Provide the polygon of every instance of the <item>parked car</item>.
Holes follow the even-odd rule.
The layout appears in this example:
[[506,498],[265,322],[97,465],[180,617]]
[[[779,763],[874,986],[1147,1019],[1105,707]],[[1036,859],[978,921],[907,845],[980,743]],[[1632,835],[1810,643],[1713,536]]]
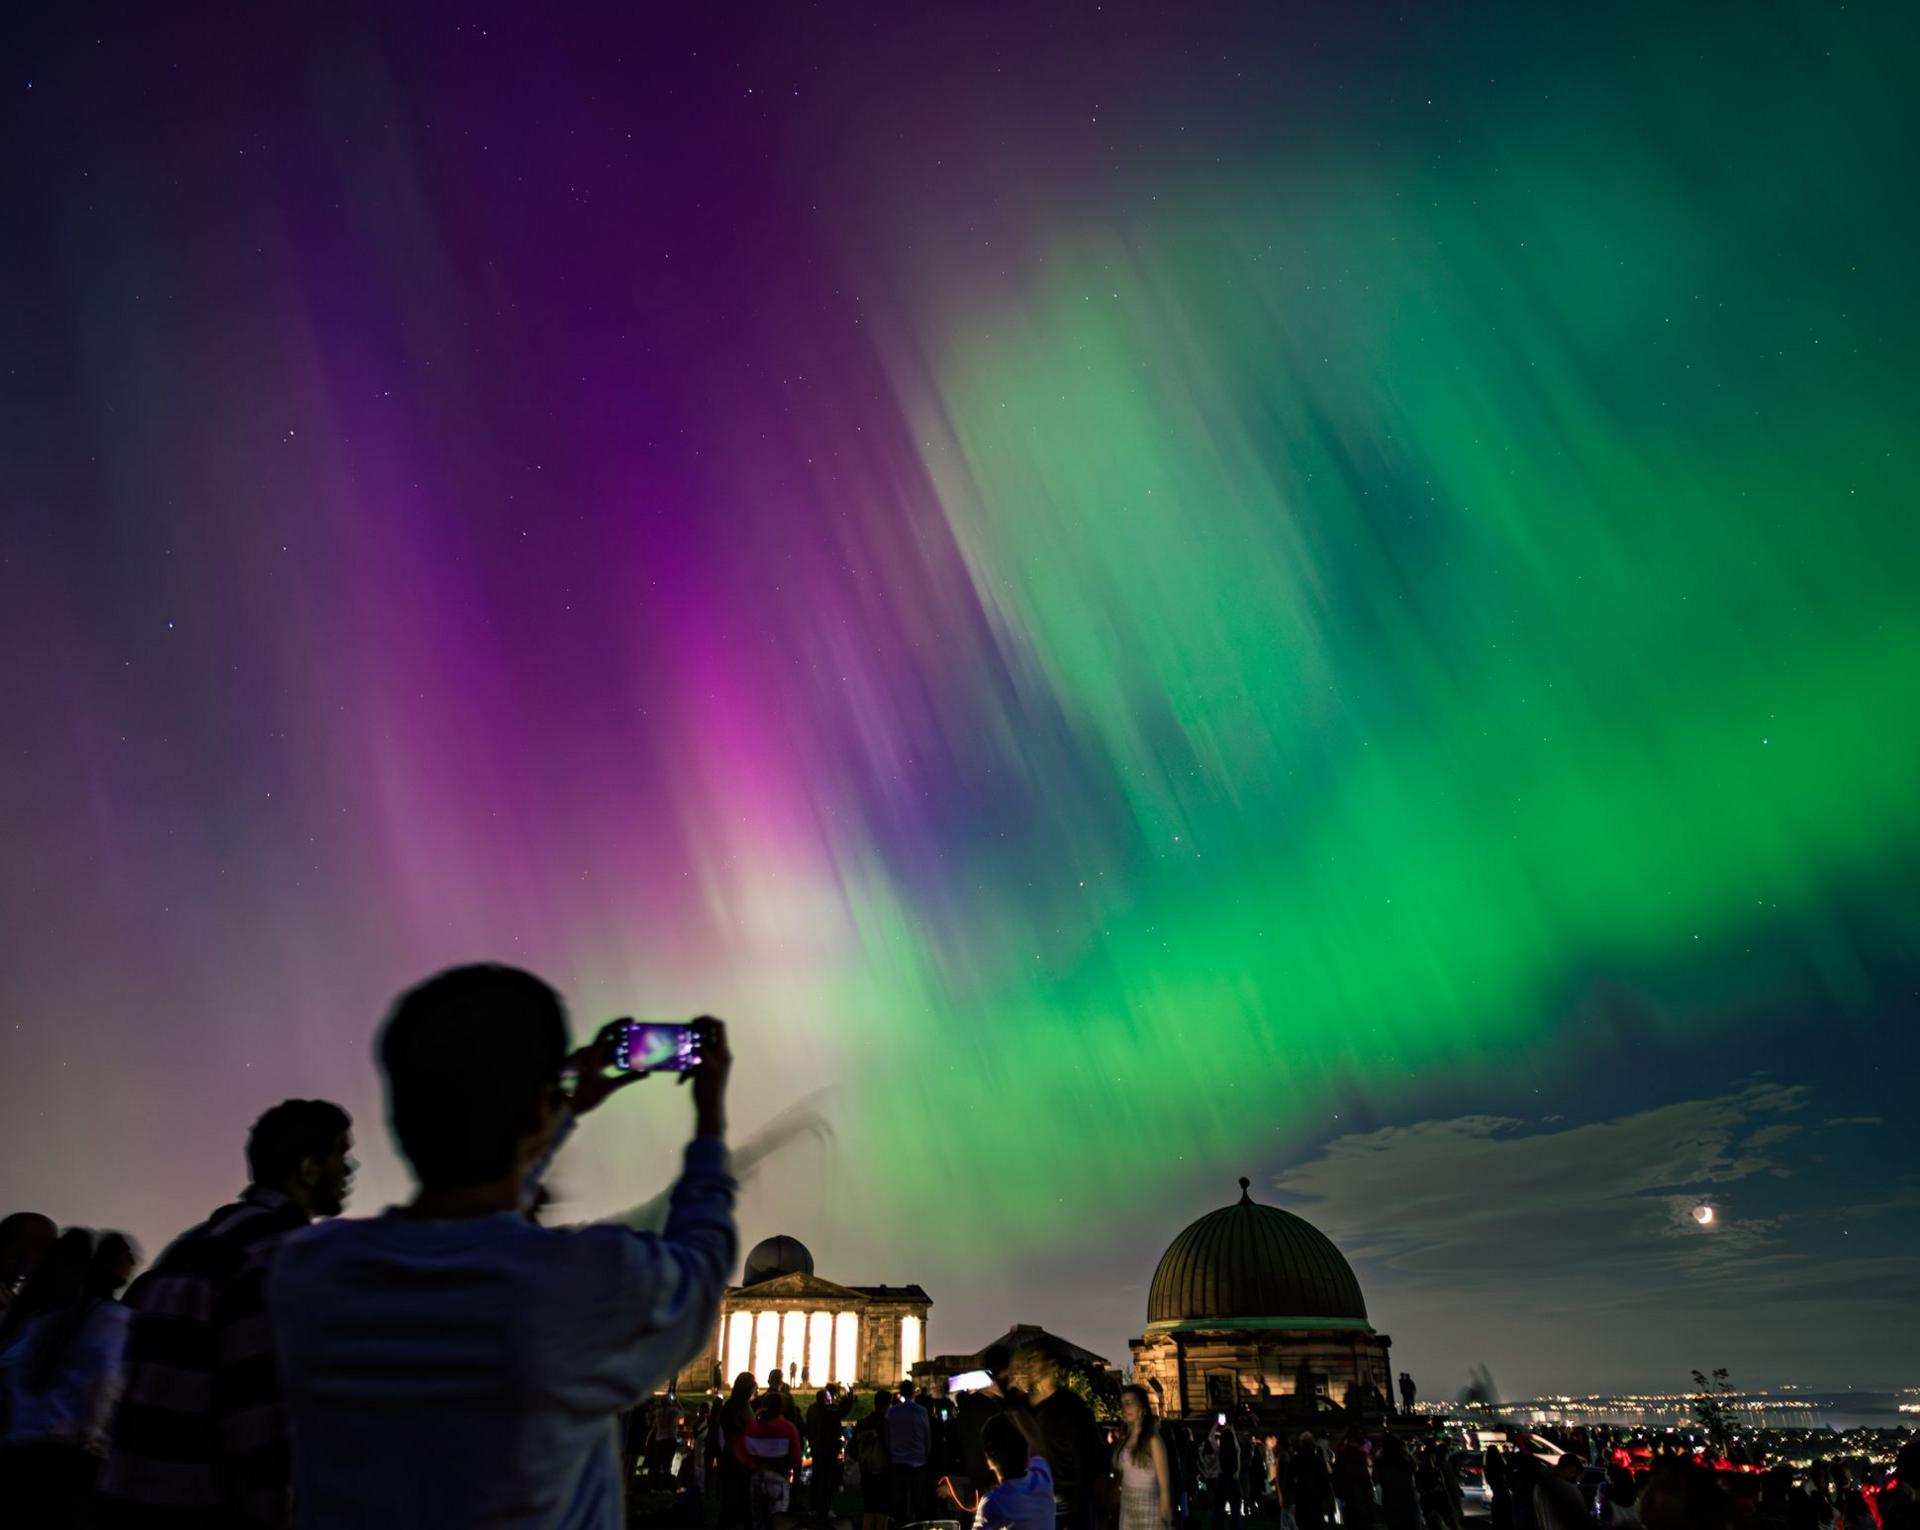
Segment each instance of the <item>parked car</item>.
[[1490,1512],[1492,1494],[1485,1475],[1484,1455],[1478,1451],[1455,1451],[1452,1457],[1452,1463],[1460,1486],[1463,1505],[1469,1512]]

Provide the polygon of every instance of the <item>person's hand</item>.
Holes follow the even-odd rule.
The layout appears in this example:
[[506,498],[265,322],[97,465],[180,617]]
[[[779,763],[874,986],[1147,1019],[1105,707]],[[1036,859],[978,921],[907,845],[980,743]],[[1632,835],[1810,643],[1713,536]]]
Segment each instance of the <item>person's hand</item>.
[[603,1026],[593,1041],[570,1056],[562,1067],[574,1072],[577,1078],[568,1101],[575,1116],[584,1116],[614,1093],[649,1076],[645,1071],[609,1072],[614,1065],[617,1043],[621,1028],[630,1022],[624,1019],[609,1022]]
[[723,1137],[726,1129],[725,1094],[733,1058],[728,1046],[725,1022],[703,1015],[695,1023],[703,1028],[702,1060],[699,1066],[682,1075],[681,1084],[691,1084],[696,1112],[696,1135]]

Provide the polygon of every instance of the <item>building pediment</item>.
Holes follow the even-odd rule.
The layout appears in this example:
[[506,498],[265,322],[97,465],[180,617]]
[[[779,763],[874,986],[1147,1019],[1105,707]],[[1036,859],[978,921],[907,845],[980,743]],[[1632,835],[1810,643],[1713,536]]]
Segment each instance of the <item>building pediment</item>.
[[731,1288],[727,1294],[729,1302],[734,1305],[766,1299],[803,1300],[844,1309],[864,1308],[869,1296],[859,1291],[801,1271],[754,1282],[751,1286]]

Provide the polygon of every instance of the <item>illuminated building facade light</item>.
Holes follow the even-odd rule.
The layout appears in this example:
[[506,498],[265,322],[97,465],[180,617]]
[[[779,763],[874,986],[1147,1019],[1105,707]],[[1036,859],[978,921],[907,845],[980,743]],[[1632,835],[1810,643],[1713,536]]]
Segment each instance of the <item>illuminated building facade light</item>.
[[853,1385],[858,1379],[859,1328],[857,1315],[850,1311],[842,1311],[835,1315],[833,1323],[833,1354],[832,1381],[842,1385]]
[[804,1312],[790,1309],[782,1314],[781,1351],[778,1363],[782,1371],[791,1380],[797,1379],[805,1362],[807,1318]]
[[922,1359],[922,1319],[910,1314],[900,1318],[900,1367],[902,1379],[910,1378],[913,1367]]
[[779,1364],[780,1315],[777,1311],[763,1310],[754,1315],[754,1342],[752,1372],[760,1381]]

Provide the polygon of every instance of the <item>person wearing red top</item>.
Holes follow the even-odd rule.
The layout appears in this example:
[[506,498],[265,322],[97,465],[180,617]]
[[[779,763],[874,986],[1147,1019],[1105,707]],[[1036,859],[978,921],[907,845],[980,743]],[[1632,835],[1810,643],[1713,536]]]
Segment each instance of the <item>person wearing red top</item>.
[[731,1449],[736,1462],[751,1472],[749,1497],[753,1530],[768,1530],[774,1516],[788,1510],[791,1483],[802,1461],[802,1441],[795,1424],[783,1415],[780,1396],[771,1391],[761,1394],[756,1405],[756,1418],[734,1440]]

